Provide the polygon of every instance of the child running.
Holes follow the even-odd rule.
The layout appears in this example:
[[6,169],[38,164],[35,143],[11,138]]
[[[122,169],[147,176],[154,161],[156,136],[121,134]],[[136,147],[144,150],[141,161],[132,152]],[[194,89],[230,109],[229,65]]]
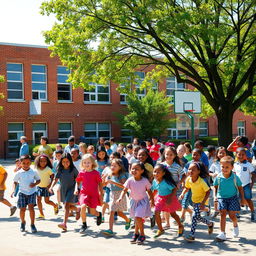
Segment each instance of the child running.
[[158,228],[156,235],[154,237],[156,238],[164,234],[164,230],[162,226],[161,218],[160,214],[162,210],[163,211],[169,213],[174,218],[177,223],[179,227],[178,232],[178,236],[182,236],[184,231],[184,227],[181,222],[179,216],[175,212],[181,208],[181,206],[176,196],[177,188],[176,183],[172,177],[172,175],[164,164],[157,164],[154,168],[153,174],[154,178],[151,189],[152,191],[157,192],[155,199],[155,217]]
[[213,231],[214,223],[201,216],[200,212],[204,210],[206,205],[208,205],[208,200],[210,193],[210,188],[206,183],[204,179],[205,178],[207,177],[207,171],[203,163],[195,162],[189,165],[188,176],[189,176],[186,180],[185,187],[181,195],[180,194],[180,199],[183,199],[184,196],[190,189],[192,193],[193,210],[194,210],[192,218],[192,222],[190,234],[183,238],[189,242],[193,242],[195,239],[195,233],[196,227],[198,222],[202,222],[208,225],[208,232],[210,235]]
[[[221,146],[222,147],[218,147],[216,151],[216,157],[214,161],[210,167],[209,172],[209,174],[212,178],[213,182],[215,181],[217,176],[221,173],[221,167],[220,160],[227,155],[227,151],[226,148]],[[218,208],[218,201],[216,197],[214,200],[214,211],[212,215],[211,216],[212,218],[216,218],[217,217],[219,213]]]
[[245,199],[251,211],[251,221],[255,221],[255,217],[254,206],[252,199],[252,187],[253,187],[256,176],[255,169],[253,165],[247,160],[246,151],[244,148],[238,148],[236,151],[237,162],[235,162],[234,166],[234,170],[233,170],[240,179],[241,180]]
[[244,192],[242,186],[242,182],[236,174],[232,172],[234,163],[234,159],[230,156],[226,156],[221,158],[220,162],[221,166],[221,172],[216,178],[214,182],[215,192],[215,196],[217,200],[220,213],[220,232],[216,239],[217,241],[222,242],[226,240],[226,235],[225,231],[226,225],[226,215],[228,214],[230,218],[233,223],[233,236],[238,238],[239,234],[239,230],[237,220],[236,213],[240,211],[240,207],[239,200],[237,195],[239,190],[242,200],[241,201],[242,203],[246,203],[244,197]]
[[102,222],[102,213],[96,211],[96,207],[102,205],[103,199],[103,190],[102,181],[99,172],[95,170],[97,166],[96,162],[93,156],[89,154],[85,154],[82,158],[81,165],[81,171],[78,175],[76,179],[77,183],[77,188],[75,193],[78,194],[78,188],[82,187],[79,195],[79,203],[81,208],[81,212],[82,226],[80,230],[80,234],[84,234],[87,228],[86,217],[86,209],[89,208],[91,214],[97,216],[96,224],[99,226]]
[[114,217],[115,212],[117,212],[118,216],[119,216],[124,219],[126,223],[125,226],[125,230],[128,230],[130,228],[131,220],[122,212],[127,211],[127,205],[126,196],[123,197],[121,201],[118,204],[117,201],[119,198],[124,187],[123,185],[127,179],[127,177],[126,172],[121,159],[113,159],[111,162],[111,173],[108,177],[107,183],[111,185],[110,192],[110,200],[109,207],[110,205],[109,225],[109,229],[103,231],[103,234],[110,236],[114,235],[113,229]]
[[52,165],[50,160],[48,156],[46,155],[41,155],[36,157],[34,164],[35,169],[41,180],[39,184],[38,183],[37,194],[37,203],[39,211],[39,215],[37,219],[38,220],[44,220],[45,218],[42,205],[42,197],[44,197],[44,199],[45,203],[50,205],[53,206],[55,215],[59,214],[58,213],[58,205],[51,201],[50,198],[53,194],[49,192],[49,190],[51,186],[54,179],[54,174],[52,170]]
[[57,167],[57,173],[55,177],[55,179],[49,191],[53,194],[53,188],[58,182],[60,179],[60,184],[61,202],[63,202],[65,209],[64,218],[63,223],[59,224],[58,227],[62,229],[64,230],[62,231],[67,231],[67,223],[69,215],[70,210],[76,210],[78,215],[77,207],[74,205],[76,202],[76,198],[74,194],[76,182],[76,179],[78,175],[78,172],[73,163],[71,155],[68,153],[64,153],[62,156],[60,161]]
[[108,161],[109,157],[104,147],[99,146],[99,148],[98,148],[96,156],[97,162],[96,161],[97,166],[97,170],[100,174],[101,176],[102,174],[102,173],[105,168],[109,163]]
[[37,172],[31,169],[30,167],[31,163],[31,159],[29,155],[25,155],[20,157],[21,165],[21,169],[15,174],[14,179],[14,183],[12,196],[12,198],[15,192],[16,188],[16,187],[19,183],[19,189],[18,200],[17,205],[20,210],[20,215],[21,225],[20,230],[21,232],[25,232],[25,224],[26,226],[25,218],[25,214],[27,206],[28,206],[30,216],[31,224],[31,232],[36,234],[37,230],[34,223],[35,221],[35,214],[34,207],[36,204],[36,200],[37,190],[36,186],[40,183],[40,178],[37,173]]
[[143,163],[136,162],[132,164],[131,169],[131,173],[132,177],[131,177],[125,182],[124,187],[125,187],[122,192],[118,200],[117,201],[118,203],[122,202],[123,198],[129,190],[131,199],[130,202],[130,216],[135,218],[135,229],[134,234],[130,242],[134,244],[136,243],[140,245],[144,244],[145,238],[144,229],[143,218],[147,217],[151,217],[151,210],[148,196],[149,194],[152,208],[154,205],[154,201],[153,194],[151,190],[151,185],[149,181],[149,175]]

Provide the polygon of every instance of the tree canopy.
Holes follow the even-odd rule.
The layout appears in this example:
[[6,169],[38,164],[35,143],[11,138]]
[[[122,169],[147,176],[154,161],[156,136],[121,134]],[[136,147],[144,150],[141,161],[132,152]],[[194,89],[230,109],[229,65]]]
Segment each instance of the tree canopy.
[[155,79],[171,74],[176,76],[178,81],[190,84],[203,94],[205,98],[214,111],[218,119],[219,140],[221,145],[227,145],[232,138],[232,120],[233,114],[247,98],[251,96],[256,83],[255,75],[256,69],[256,1],[251,0],[97,0],[51,0],[42,4],[42,13],[46,15],[54,14],[58,20],[50,31],[45,32],[46,42],[50,44],[50,49],[60,57],[61,61],[73,71],[70,79],[75,86],[84,86],[90,82],[104,82],[111,80],[121,83],[125,82],[128,76],[132,78],[134,70],[144,68],[150,65],[155,65],[154,72],[148,73],[148,79]]

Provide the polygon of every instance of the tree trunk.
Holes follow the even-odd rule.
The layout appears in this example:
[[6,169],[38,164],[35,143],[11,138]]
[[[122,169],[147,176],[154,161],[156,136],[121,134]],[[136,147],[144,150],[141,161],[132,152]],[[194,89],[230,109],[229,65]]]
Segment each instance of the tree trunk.
[[232,141],[232,124],[234,111],[233,111],[231,106],[228,106],[227,105],[220,107],[220,108],[216,113],[216,114],[218,121],[218,142],[219,146],[222,146],[227,147]]

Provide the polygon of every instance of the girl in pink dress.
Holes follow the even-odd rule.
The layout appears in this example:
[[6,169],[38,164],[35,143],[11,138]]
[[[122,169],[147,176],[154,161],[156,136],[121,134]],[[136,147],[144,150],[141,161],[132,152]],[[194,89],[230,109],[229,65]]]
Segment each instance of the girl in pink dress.
[[153,174],[154,178],[151,190],[154,191],[155,197],[155,217],[158,228],[159,229],[154,237],[156,238],[162,235],[164,232],[162,225],[160,213],[162,211],[170,213],[171,215],[176,221],[179,227],[178,232],[178,236],[182,236],[184,231],[184,227],[181,222],[179,217],[176,212],[178,210],[182,208],[176,196],[177,188],[176,184],[171,174],[165,165],[161,164],[157,164],[154,168]]
[[[76,178],[77,184],[77,188],[79,188],[81,184],[83,185],[79,194],[79,203],[81,207],[81,212],[82,226],[79,233],[84,233],[87,228],[86,219],[86,209],[89,208],[91,214],[97,216],[97,222],[96,220],[97,225],[100,225],[102,221],[102,216],[101,212],[96,212],[96,207],[102,205],[103,195],[103,190],[102,181],[99,172],[95,170],[97,166],[96,162],[93,156],[89,154],[85,154],[82,158],[81,163],[81,171],[78,175],[77,180]],[[78,189],[77,189],[75,193],[78,194]]]
[[129,190],[131,199],[130,202],[130,216],[135,218],[135,231],[131,241],[131,243],[143,244],[145,240],[143,218],[147,217],[151,217],[151,210],[148,195],[150,196],[151,206],[154,206],[154,201],[153,194],[151,190],[151,185],[149,181],[149,177],[148,172],[145,167],[143,163],[136,162],[132,164],[131,169],[131,173],[132,177],[131,177],[125,182],[123,190],[117,202],[121,202],[123,198]]

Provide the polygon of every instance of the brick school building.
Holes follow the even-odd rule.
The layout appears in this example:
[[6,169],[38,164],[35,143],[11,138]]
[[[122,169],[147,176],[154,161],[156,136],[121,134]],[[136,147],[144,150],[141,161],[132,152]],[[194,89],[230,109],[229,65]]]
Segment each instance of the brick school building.
[[[82,88],[73,89],[71,84],[66,81],[69,72],[61,63],[57,57],[50,57],[50,52],[47,47],[28,45],[20,45],[4,43],[0,43],[0,75],[4,75],[6,81],[0,84],[0,92],[4,94],[4,99],[0,99],[0,106],[3,106],[3,110],[0,115],[0,158],[7,157],[16,157],[19,146],[19,138],[23,135],[27,136],[29,143],[38,143],[41,136],[48,136],[50,143],[67,143],[67,138],[71,135],[75,135],[78,141],[85,138],[89,144],[96,141],[98,137],[103,137],[107,138],[111,136],[116,137],[118,141],[130,141],[131,137],[128,131],[121,128],[114,113],[119,112],[126,104],[126,95],[121,94],[115,89],[119,86],[111,81],[106,85],[96,85],[94,90],[87,91]],[[233,123],[233,135],[244,135],[248,136],[250,141],[254,140],[256,129],[251,123],[256,122],[255,117],[249,116],[244,116],[242,112],[237,111],[234,116]],[[182,84],[177,82],[175,77],[170,77],[158,83],[157,89],[166,91],[166,96],[170,98],[170,102],[173,102],[173,94],[175,90],[193,89],[188,85]],[[212,117],[206,120],[200,119],[199,126],[196,132],[197,136],[217,136],[217,121],[216,117]],[[183,129],[177,129],[181,126],[177,122],[168,129],[166,133],[169,139],[188,139],[190,134],[189,130]],[[41,115],[35,115],[29,103],[34,100],[41,100]],[[141,80],[145,77],[147,70],[143,72],[137,72]],[[140,91],[141,96],[145,95],[145,91]]]

